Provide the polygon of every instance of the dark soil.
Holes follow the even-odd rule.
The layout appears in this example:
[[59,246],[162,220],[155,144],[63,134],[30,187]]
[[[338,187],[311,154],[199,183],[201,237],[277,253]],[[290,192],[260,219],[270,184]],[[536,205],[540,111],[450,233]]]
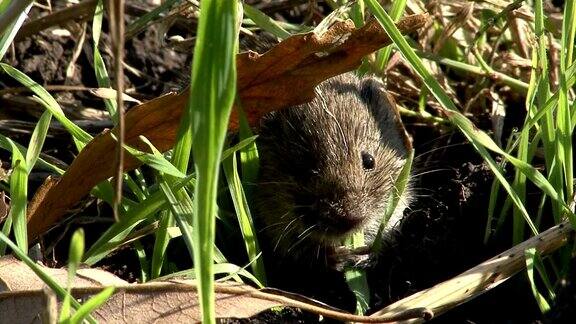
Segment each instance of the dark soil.
[[[406,124],[413,138],[417,156],[415,163],[413,186],[418,197],[406,214],[402,229],[397,235],[397,243],[382,254],[377,265],[368,272],[373,293],[371,309],[376,310],[390,303],[446,280],[495,255],[511,246],[506,226],[485,246],[483,240],[492,175],[477,153],[458,133],[448,129],[433,128],[408,119]],[[532,323],[543,321],[566,323],[575,316],[576,300],[572,281],[566,281],[566,288],[559,294],[559,306],[546,319],[539,313],[525,276],[521,274],[476,299],[436,319],[435,323]],[[47,30],[17,43],[12,54],[8,55],[5,61],[24,72],[42,85],[81,85],[87,87],[97,87],[92,68],[92,45],[89,35],[76,65],[76,74],[66,79],[65,68],[70,61],[75,42],[69,37],[56,36]],[[126,87],[132,89],[131,95],[144,99],[152,98],[178,86],[188,73],[187,56],[162,46],[156,36],[157,28],[153,27],[126,44],[126,63],[144,74],[138,76],[127,72]],[[340,273],[296,264],[288,265],[268,261],[267,268],[271,286],[301,294],[349,311],[354,310],[354,300]],[[139,265],[134,251],[126,248],[105,260],[102,266],[128,280],[135,281],[139,272]],[[319,322],[318,316],[290,309],[280,312],[266,312],[249,321],[257,323],[285,322],[296,323]],[[66,110],[79,112],[88,107],[104,110],[102,101],[84,92],[60,93],[58,99]],[[33,122],[42,110],[30,104],[26,110],[9,108],[14,106],[14,96],[2,96],[0,118]],[[82,223],[92,241],[108,226],[111,215],[109,208],[99,209],[87,201],[88,208],[83,211],[84,216],[96,216],[101,222]],[[68,137],[56,136],[50,138],[46,144],[47,153],[67,163],[74,158],[74,151]],[[53,257],[60,266],[66,260],[68,236],[53,233],[43,240],[48,247],[60,238]],[[1,128],[1,133],[26,144],[30,134],[19,128]],[[20,86],[6,75],[0,75],[0,85],[4,88]],[[514,116],[505,124],[510,128],[521,122],[524,116]],[[46,175],[37,177],[30,190],[30,197]],[[480,126],[489,124],[487,117],[480,116],[476,121]],[[7,153],[0,153],[0,160],[9,161]],[[296,21],[303,13],[292,12]],[[105,52],[105,59],[111,67],[110,56]],[[40,14],[36,7],[30,16]],[[180,260],[187,252],[182,247]],[[98,133],[102,128],[94,128],[91,132]],[[179,266],[189,266],[189,260]],[[79,227],[74,222],[70,228]],[[67,227],[62,225],[57,232]]]

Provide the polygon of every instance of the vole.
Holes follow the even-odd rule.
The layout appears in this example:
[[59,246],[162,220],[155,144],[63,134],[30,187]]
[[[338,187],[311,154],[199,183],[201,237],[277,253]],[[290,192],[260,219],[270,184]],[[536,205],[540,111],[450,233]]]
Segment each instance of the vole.
[[[254,206],[256,218],[266,239],[276,253],[283,257],[319,259],[323,253],[332,254],[347,236],[359,230],[364,230],[366,244],[371,244],[378,230],[391,194],[395,193],[394,184],[405,162],[411,145],[400,121],[396,107],[387,95],[381,82],[371,77],[361,78],[352,73],[346,73],[323,82],[316,89],[316,98],[310,103],[270,113],[262,119],[257,145],[260,156],[260,174],[254,194]],[[407,187],[385,229],[385,239],[390,239],[411,199],[411,190]]]

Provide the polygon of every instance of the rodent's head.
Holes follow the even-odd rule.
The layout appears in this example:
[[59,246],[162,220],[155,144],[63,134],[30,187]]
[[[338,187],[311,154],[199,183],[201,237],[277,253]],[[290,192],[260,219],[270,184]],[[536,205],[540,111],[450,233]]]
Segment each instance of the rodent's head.
[[260,134],[257,140],[261,164],[258,186],[255,193],[256,213],[280,251],[287,253],[299,248],[300,243],[306,241],[325,246],[333,246],[341,243],[345,236],[361,228],[376,227],[369,229],[374,232],[384,214],[390,193],[394,190],[393,185],[405,162],[408,143],[396,113],[379,82],[371,78],[361,79],[350,73],[327,80],[318,86],[316,98],[311,103],[272,113],[263,120]]

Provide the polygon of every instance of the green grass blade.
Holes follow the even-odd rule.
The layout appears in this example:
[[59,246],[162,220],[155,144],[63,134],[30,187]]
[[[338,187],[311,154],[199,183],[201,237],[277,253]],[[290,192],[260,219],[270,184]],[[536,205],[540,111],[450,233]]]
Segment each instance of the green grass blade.
[[243,2],[243,8],[245,15],[249,18],[259,27],[264,30],[281,39],[287,38],[291,36],[291,33],[287,31],[276,21],[258,9]]
[[225,160],[233,154],[246,148],[249,150],[252,145],[255,145],[255,140],[258,136],[251,136],[249,137],[241,140],[240,142],[233,146],[227,149],[222,152],[221,161]]
[[28,174],[31,172],[37,161],[41,152],[44,142],[46,138],[52,117],[52,113],[49,111],[45,111],[41,116],[32,134],[29,144],[28,149],[25,154],[26,156],[26,164],[28,168]]
[[527,273],[532,291],[539,307],[542,313],[547,313],[551,309],[549,304],[546,300],[538,290],[535,280],[534,275],[534,268],[536,253],[536,248],[530,248],[525,251],[526,261],[526,265]]
[[[227,274],[227,276],[220,279],[217,281],[226,281],[230,279],[230,278],[235,279],[238,275],[243,277],[249,280],[253,283],[260,288],[263,288],[264,286],[255,276],[245,269],[252,264],[250,263],[241,268],[237,265],[229,263],[219,263],[214,265],[214,274]],[[185,277],[191,279],[196,279],[196,273],[194,269],[189,269],[187,270],[179,271],[157,278],[157,280],[164,281],[174,278],[180,278]]]
[[[388,46],[383,49],[379,50],[376,55],[376,68],[382,72],[385,68],[392,52],[392,46]],[[400,19],[405,9],[406,5],[406,0],[394,0],[390,11],[390,15],[392,19],[396,22]]]
[[[99,0],[95,8],[92,27],[93,51],[94,65],[94,69],[99,88],[111,88],[111,82],[106,69],[105,63],[98,48],[101,33],[104,10],[103,1]],[[111,119],[115,126],[118,122],[118,116],[116,99],[106,98],[104,101],[106,108],[110,115]]]
[[60,314],[60,322],[67,321],[70,319],[71,310],[70,309],[71,303],[70,296],[74,278],[81,261],[84,250],[84,231],[80,229],[75,231],[72,237],[69,250],[67,286],[67,294],[63,300],[61,309]]
[[[0,30],[1,37],[0,38],[0,61],[1,61],[12,42],[17,33],[27,17],[29,11],[32,6],[33,0],[28,0],[29,3],[19,15],[16,20],[12,22],[8,28],[4,30]],[[10,3],[7,1],[3,2],[7,5]],[[23,1],[21,0],[12,0],[15,1]]]
[[127,40],[137,35],[144,30],[149,26],[162,14],[170,10],[173,5],[179,1],[177,0],[168,0],[163,2],[157,7],[137,19],[126,27],[125,38]]
[[141,242],[138,240],[134,242],[134,247],[136,251],[138,258],[140,266],[140,282],[144,283],[145,282],[149,281],[150,276],[149,271],[150,267],[146,251],[143,246]]
[[199,295],[204,323],[215,323],[213,263],[215,225],[217,189],[220,159],[227,129],[229,116],[235,96],[236,88],[236,77],[235,56],[238,46],[239,19],[237,2],[233,1],[204,0],[201,5],[197,39],[192,67],[191,87],[189,103],[190,116],[192,117],[194,140],[193,150],[197,179],[195,190],[193,221],[194,239],[197,248],[194,252],[194,265],[199,282]]
[[[573,53],[576,30],[576,22],[572,19],[563,19],[560,62],[560,67],[559,80],[560,84],[559,95],[557,119],[557,126],[559,133],[558,152],[564,168],[564,177],[567,197],[572,197],[573,193],[573,170],[572,123],[570,106],[569,101],[569,89],[567,79],[567,68],[572,65],[573,59]],[[569,0],[565,2],[564,17],[576,17],[576,6],[573,0]]]
[[388,221],[395,211],[401,199],[410,179],[410,174],[414,157],[414,150],[411,150],[408,154],[406,161],[396,180],[394,184],[394,190],[388,199],[388,203],[386,207],[386,211],[383,217],[377,234],[371,248],[374,253],[378,253],[381,251],[384,234],[384,230],[388,222]]
[[[190,254],[192,260],[194,257],[194,241],[192,235],[192,229],[188,221],[192,216],[193,210],[193,204],[192,199],[188,196],[184,197],[187,199],[181,200],[177,199],[176,196],[168,184],[165,180],[161,180],[160,187],[163,192],[181,232]],[[185,191],[181,189],[180,193],[185,193]]]
[[0,62],[0,66],[6,73],[36,94],[39,97],[36,97],[43,106],[52,113],[55,118],[65,127],[68,132],[72,135],[78,149],[79,150],[85,146],[93,137],[83,130],[67,118],[59,105],[53,97],[41,86],[23,73],[7,64]]
[[[0,135],[0,148],[8,151],[12,153],[12,148],[13,148],[12,144],[25,155],[28,156],[28,152],[27,148],[15,142],[10,143],[7,137],[1,134]],[[46,170],[54,172],[59,175],[62,175],[64,172],[64,170],[53,164],[47,161],[42,158],[37,158],[36,162],[38,166]]]
[[[8,141],[12,147],[12,173],[9,180],[10,184],[10,197],[11,201],[9,214],[8,217],[12,223],[15,238],[19,248],[27,254],[28,248],[27,225],[26,215],[27,203],[28,175],[28,169],[24,155],[22,151],[18,149],[12,140],[8,139]],[[5,252],[5,244],[0,244],[0,251],[3,255]],[[9,233],[9,226],[6,231]]]
[[370,289],[367,280],[366,274],[364,270],[358,269],[350,269],[345,271],[345,278],[348,285],[355,297],[356,301],[356,308],[355,313],[358,315],[364,315],[369,308],[370,298]]
[[[161,152],[156,149],[150,141],[145,138],[146,137],[141,136],[140,138],[144,143],[148,145],[152,152],[153,153],[147,153],[131,147],[125,144],[123,147],[134,157],[143,163],[156,170],[163,173],[173,176],[177,178],[184,178],[186,175],[178,169],[163,156]],[[114,135],[112,135],[115,139]]]
[[255,260],[252,264],[252,269],[258,280],[266,284],[266,276],[263,261],[261,258],[257,260],[257,256],[261,253],[257,239],[255,226],[252,218],[237,169],[237,160],[235,155],[223,162],[224,173],[227,179],[229,189],[232,199],[244,241],[246,245],[246,249],[248,256],[251,260]]
[[166,211],[162,211],[160,215],[160,220],[159,227],[155,234],[155,241],[153,249],[152,261],[151,268],[151,279],[154,279],[160,277],[162,271],[162,267],[164,262],[167,248],[171,238],[167,230],[174,225],[174,219],[170,212]]
[[[247,201],[251,201],[252,193],[259,174],[259,153],[255,142],[253,142],[238,150],[240,158],[241,174],[242,185]],[[239,133],[239,137],[241,141],[248,139],[255,137],[254,136],[243,111],[239,107],[240,126]]]
[[[366,270],[357,268],[351,267],[344,270],[344,277],[348,286],[355,297],[356,303],[356,307],[355,311],[357,315],[364,315],[369,308],[370,302],[370,288],[368,284]],[[343,244],[351,249],[359,248],[365,246],[364,233],[360,231],[347,238]]]
[[[115,223],[104,233],[100,237],[85,254],[85,263],[92,265],[99,261],[118,247],[134,228],[143,222],[148,219],[154,219],[156,213],[168,207],[164,195],[160,190],[147,197],[147,199],[131,209],[122,217],[120,222]],[[180,190],[194,179],[195,175],[191,175],[181,180],[176,182],[172,189],[174,191]]]

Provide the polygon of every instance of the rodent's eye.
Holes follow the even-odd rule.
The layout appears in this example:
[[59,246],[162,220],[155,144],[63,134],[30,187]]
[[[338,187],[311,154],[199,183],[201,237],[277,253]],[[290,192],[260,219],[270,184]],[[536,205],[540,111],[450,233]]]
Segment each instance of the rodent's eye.
[[365,151],[362,151],[361,154],[362,161],[363,167],[366,170],[370,170],[374,169],[375,165],[375,160],[373,156],[369,153]]

